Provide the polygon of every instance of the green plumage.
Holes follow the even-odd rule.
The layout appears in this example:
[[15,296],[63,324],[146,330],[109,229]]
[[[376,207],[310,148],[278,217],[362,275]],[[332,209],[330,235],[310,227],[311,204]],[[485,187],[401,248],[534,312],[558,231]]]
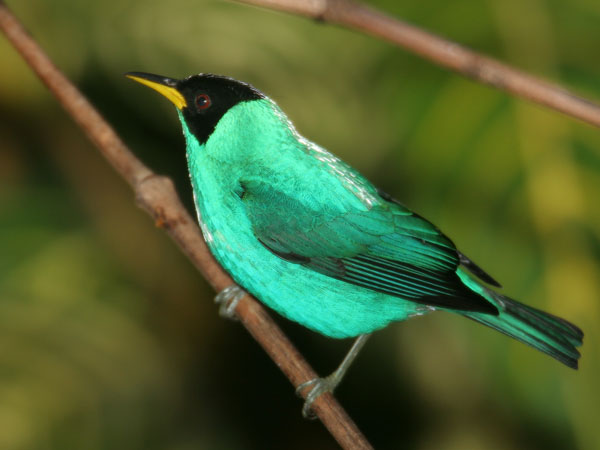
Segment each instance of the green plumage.
[[[200,75],[180,81],[166,79],[186,99],[186,106],[179,110],[187,145],[187,156],[199,219],[206,241],[216,258],[240,285],[279,313],[327,336],[342,338],[372,332],[390,323],[437,310],[445,310],[463,315],[511,336],[548,354],[571,367],[576,367],[583,335],[578,328],[561,319],[528,307],[498,294],[468,274],[466,269],[486,283],[496,284],[493,279],[457,250],[453,243],[433,225],[378,190],[358,172],[322,148],[300,136],[276,104],[248,85],[223,77]],[[204,99],[198,107],[199,94],[209,96],[212,104],[205,109]]]

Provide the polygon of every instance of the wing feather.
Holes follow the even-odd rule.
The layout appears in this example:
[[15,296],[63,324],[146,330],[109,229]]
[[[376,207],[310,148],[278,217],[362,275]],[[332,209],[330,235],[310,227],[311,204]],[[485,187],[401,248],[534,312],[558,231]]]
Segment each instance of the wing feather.
[[398,204],[384,201],[368,210],[329,208],[316,211],[297,200],[264,185],[260,187],[261,196],[244,195],[243,200],[256,237],[266,248],[279,257],[293,263],[300,264],[324,275],[376,291],[399,297],[422,304],[450,309],[498,314],[497,308],[464,285],[455,272],[462,260],[453,243],[432,224]]

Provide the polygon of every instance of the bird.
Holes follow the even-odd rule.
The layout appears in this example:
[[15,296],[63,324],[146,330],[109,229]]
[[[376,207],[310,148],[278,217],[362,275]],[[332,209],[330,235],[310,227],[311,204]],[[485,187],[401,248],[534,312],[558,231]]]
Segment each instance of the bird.
[[310,387],[303,408],[304,416],[310,416],[312,402],[323,393],[333,391],[371,333],[392,323],[439,311],[456,313],[494,329],[545,353],[571,368],[577,369],[584,334],[578,327],[563,319],[523,304],[498,292],[500,284],[457,248],[451,239],[430,222],[375,186],[355,169],[325,149],[302,136],[275,102],[250,84],[225,76],[203,73],[179,79],[141,72],[128,72],[127,77],[157,91],[173,103],[181,123],[186,144],[186,156],[199,224],[210,251],[236,283],[216,295],[223,314],[232,317],[238,300],[247,292],[281,315],[323,335],[333,338],[357,338],[342,363],[329,377],[311,379],[297,387],[297,392]]

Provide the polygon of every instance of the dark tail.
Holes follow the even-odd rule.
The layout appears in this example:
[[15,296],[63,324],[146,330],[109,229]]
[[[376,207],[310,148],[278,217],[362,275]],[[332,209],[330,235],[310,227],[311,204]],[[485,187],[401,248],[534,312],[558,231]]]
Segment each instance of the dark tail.
[[583,333],[579,328],[563,319],[525,305],[487,289],[486,292],[492,296],[501,313],[497,317],[480,313],[461,313],[466,317],[488,326],[531,346],[551,356],[569,367],[577,369],[580,354],[576,347],[582,346]]

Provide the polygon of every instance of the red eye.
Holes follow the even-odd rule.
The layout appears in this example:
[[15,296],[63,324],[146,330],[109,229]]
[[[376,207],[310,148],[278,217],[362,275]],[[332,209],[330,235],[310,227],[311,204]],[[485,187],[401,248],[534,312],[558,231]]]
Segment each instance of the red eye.
[[204,110],[210,107],[212,103],[210,97],[206,94],[200,94],[196,96],[195,100],[195,104],[198,110]]

